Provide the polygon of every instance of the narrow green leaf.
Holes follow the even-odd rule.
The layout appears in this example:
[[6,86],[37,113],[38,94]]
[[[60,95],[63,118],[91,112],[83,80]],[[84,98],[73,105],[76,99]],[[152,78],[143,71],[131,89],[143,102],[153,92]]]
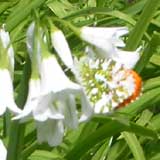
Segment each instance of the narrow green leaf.
[[21,6],[12,12],[12,13],[8,18],[6,21],[6,27],[8,31],[11,31],[12,30],[21,22],[30,14],[32,10],[37,8],[41,6],[45,1],[46,0],[37,0],[31,1],[31,3],[30,0],[28,2],[30,2],[30,3],[26,6],[26,5]]
[[[157,133],[153,130],[151,130],[142,126],[142,125],[143,124],[139,125],[138,124],[128,120],[124,117],[125,118],[120,117],[119,118],[117,114],[115,118],[114,114],[113,117],[111,117],[104,115],[97,115],[93,117],[92,120],[100,123],[104,123],[104,124],[109,122],[112,121],[115,123],[119,123],[124,125],[125,126],[125,130],[136,133],[137,134],[144,136],[153,138],[157,138]],[[144,124],[144,121],[143,122]]]
[[110,122],[109,122],[98,129],[93,133],[83,140],[79,140],[73,149],[67,154],[65,158],[68,160],[77,160],[87,151],[93,146],[98,143],[102,141],[102,140],[106,138],[114,135],[119,132],[124,130],[125,126],[123,124],[119,123],[115,123],[112,121]]
[[153,130],[158,130],[159,132],[160,128],[160,124],[159,126],[160,122],[160,114],[158,114],[154,116],[151,120],[148,126],[150,128],[155,129]]
[[155,103],[159,102],[160,98],[159,100],[160,92],[160,88],[156,88],[156,89],[149,90],[149,91],[144,93],[140,98],[132,103],[131,103],[127,106],[121,109],[117,110],[117,112],[124,114],[128,114],[128,116],[132,117],[138,113],[139,112],[148,107],[151,107],[153,103]]
[[159,45],[160,47],[160,34],[159,34],[155,32],[154,32],[153,36],[150,42],[144,51],[142,56],[141,57],[140,61],[136,64],[135,69],[138,73],[142,72],[143,68],[148,64],[149,60],[154,53],[156,53],[156,50]]
[[123,10],[123,12],[129,14],[134,15],[141,11],[143,8],[146,2],[146,0],[140,0],[142,1],[137,1],[137,3],[135,3],[127,8]]
[[124,132],[123,131],[122,135],[126,141],[135,159],[136,160],[145,160],[145,156],[144,155],[143,150],[136,136],[134,135],[136,134]]
[[132,132],[143,135],[144,136],[148,136],[153,138],[157,138],[157,134],[152,130],[145,128],[136,124],[132,122],[128,122],[116,120],[115,118],[111,118],[106,116],[102,116],[100,115],[98,116],[93,117],[93,120],[98,122],[100,122],[98,121],[106,123],[103,125],[94,132],[89,135],[85,138],[78,141],[77,142],[71,151],[66,155],[66,159],[68,160],[72,160],[72,159],[76,160],[78,159],[92,147],[96,144],[99,143],[106,138],[114,135],[123,131],[127,131]]
[[143,111],[140,117],[136,122],[136,124],[143,126],[145,126],[148,122],[149,124],[149,122],[153,115],[153,113],[147,109]]
[[152,78],[148,80],[145,82],[144,81],[143,89],[144,87],[144,92],[145,92],[152,89],[160,87],[160,76],[158,77]]
[[139,19],[136,25],[133,30],[130,34],[128,38],[126,46],[126,50],[135,50],[138,46],[148,26],[156,10],[159,6],[160,1],[154,0],[148,0],[140,17],[139,18]]
[[[156,55],[156,54],[152,56],[150,60],[150,62],[160,67],[160,55]],[[160,40],[160,39],[159,38],[159,40]],[[160,45],[160,44],[159,43],[159,45]]]
[[107,160],[116,160],[125,159],[125,157],[127,157],[129,153],[130,155],[129,149],[126,143],[123,139],[119,139],[121,140],[117,140],[115,144],[113,144],[113,145],[109,151],[107,158]]

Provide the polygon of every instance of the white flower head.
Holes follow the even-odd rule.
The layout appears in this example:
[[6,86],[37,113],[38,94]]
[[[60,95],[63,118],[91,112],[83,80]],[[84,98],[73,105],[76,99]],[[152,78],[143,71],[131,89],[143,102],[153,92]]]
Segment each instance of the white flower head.
[[1,139],[0,141],[0,159],[2,160],[6,160],[7,156],[7,151]]
[[52,44],[55,49],[57,53],[60,57],[64,64],[71,69],[73,68],[73,64],[72,55],[69,47],[65,37],[62,31],[58,29],[57,29],[51,32],[51,40]]
[[0,115],[4,114],[4,112],[5,112],[7,108],[14,113],[16,113],[16,114],[21,112],[21,111],[17,106],[14,100],[14,95],[12,81],[10,73],[8,69],[1,69],[0,67]]

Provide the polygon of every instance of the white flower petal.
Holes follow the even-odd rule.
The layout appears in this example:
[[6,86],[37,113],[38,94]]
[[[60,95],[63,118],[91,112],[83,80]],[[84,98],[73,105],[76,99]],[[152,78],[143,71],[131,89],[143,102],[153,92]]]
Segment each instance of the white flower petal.
[[96,38],[105,39],[109,39],[113,37],[114,36],[119,37],[124,35],[128,33],[128,29],[125,27],[85,27],[87,26],[81,28],[81,35],[80,35],[82,39],[86,40],[87,42],[92,43],[92,40]]
[[120,47],[124,47],[125,46],[124,42],[120,39],[120,37],[128,33],[128,29],[125,27],[109,27],[111,28],[104,27],[106,28],[98,27],[82,27],[81,31],[81,35],[80,35],[82,39],[91,44],[97,47],[98,48],[105,50],[107,52],[108,52],[112,45]]
[[49,145],[52,146],[56,146],[60,144],[62,142],[63,136],[64,131],[63,122],[58,120],[59,121],[53,120],[48,120],[44,122],[38,122],[36,123],[37,127],[37,133],[38,141],[39,143],[48,142]]
[[63,91],[76,92],[79,90],[80,90],[80,86],[77,84],[70,81],[61,68],[54,56],[50,56],[49,58],[46,58],[42,60],[41,69],[41,75],[42,93],[46,94],[50,92],[54,92],[54,93]]
[[124,65],[124,67],[128,68],[129,69],[134,68],[134,67],[138,61],[140,57],[140,55],[138,51],[134,51],[132,52],[128,51],[124,51],[117,49],[116,52],[116,56],[113,57],[113,61],[114,60]]
[[20,113],[21,111],[17,106],[14,101],[14,95],[12,81],[9,71],[6,69],[0,69],[0,107],[2,107],[1,115],[2,114],[3,114],[5,110],[6,107],[14,113]]
[[111,58],[116,55],[115,54],[116,47],[123,47],[125,46],[124,42],[120,39],[120,35],[121,36],[127,33],[128,33],[128,29],[125,27],[116,27],[105,28],[97,27],[82,27],[81,31],[81,35],[80,35],[82,39],[94,46],[95,48],[92,47],[92,50],[88,50],[91,55],[95,52],[97,56],[99,56],[102,58]]
[[78,119],[77,115],[76,106],[75,97],[72,95],[68,95],[65,97],[60,101],[63,108],[65,118],[64,122],[67,127],[68,125],[68,127],[73,129],[77,128],[78,124]]
[[1,139],[0,141],[0,159],[2,160],[6,160],[7,156],[7,151]]
[[93,109],[92,109],[89,101],[87,97],[84,92],[83,90],[81,93],[81,102],[82,112],[82,116],[81,116],[79,121],[81,122],[85,121],[91,117],[93,113]]
[[62,119],[65,117],[57,110],[56,110],[53,104],[54,100],[53,97],[54,99],[54,94],[53,96],[51,92],[50,94],[45,95],[38,98],[38,103],[37,107],[33,110],[33,115],[35,120],[40,121],[46,121],[48,118],[53,119]]
[[11,67],[12,73],[14,70],[14,53],[13,48],[10,41],[9,33],[4,30],[4,28],[3,28],[1,29],[0,30],[0,38],[2,42],[4,48],[7,49],[8,48],[7,52],[8,54],[9,60]]
[[31,115],[31,113],[33,110],[34,109],[37,107],[38,103],[38,98],[37,98],[40,93],[40,80],[38,79],[30,79],[29,84],[29,88],[28,95],[23,111],[18,115],[13,118],[13,120],[15,120],[25,118]]
[[30,55],[30,59],[32,56],[34,43],[34,39],[33,36],[34,36],[35,22],[32,22],[29,27],[27,31],[27,35],[26,40],[27,44],[27,48]]
[[52,31],[51,36],[52,44],[58,54],[66,66],[71,69],[73,68],[73,61],[70,49],[68,44],[62,31],[61,30],[57,30],[53,32]]
[[[28,52],[31,60],[32,60],[33,56],[34,43],[34,39],[37,38],[36,35],[35,34],[35,30],[34,32],[35,28],[35,22],[32,22],[29,26],[27,31],[26,42]],[[37,61],[39,66],[40,66],[41,56],[41,49],[39,40],[37,39],[37,44],[36,42],[37,47],[36,45],[37,53]],[[40,32],[42,32],[41,29],[40,27]]]
[[[89,57],[93,59],[93,58],[95,59],[96,57],[101,58],[108,58],[106,59],[111,58],[111,60],[113,56],[115,56],[116,49],[113,45],[106,43],[108,44],[104,44],[102,41],[101,47],[95,46],[97,47],[91,46],[86,46],[89,48],[85,51],[88,51],[86,52],[89,56]],[[99,43],[101,43],[100,41],[102,40],[99,40]]]

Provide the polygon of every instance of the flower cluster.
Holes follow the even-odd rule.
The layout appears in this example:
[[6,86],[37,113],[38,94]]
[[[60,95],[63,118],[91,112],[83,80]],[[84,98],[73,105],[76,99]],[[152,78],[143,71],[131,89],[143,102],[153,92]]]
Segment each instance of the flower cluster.
[[[76,83],[71,81],[65,74],[54,55],[50,53],[46,43],[46,38],[42,28],[38,28],[34,22],[29,26],[27,33],[27,44],[28,50],[32,63],[32,72],[31,77],[29,83],[29,91],[27,100],[23,110],[20,114],[13,118],[15,120],[20,118],[22,122],[26,120],[29,116],[33,117],[36,122],[37,130],[38,142],[48,142],[48,145],[55,146],[61,143],[65,129],[64,125],[65,126],[71,128],[77,128],[79,118],[85,120],[92,114],[91,107],[86,103],[88,103],[82,89],[80,85]],[[63,34],[60,30],[56,29],[51,35],[53,45],[55,49],[59,55],[66,55],[63,53],[69,54],[63,62],[68,66],[73,67],[73,64],[71,56],[71,52]],[[78,98],[85,103],[82,104],[82,110],[80,117],[77,113],[76,104],[76,98]]]
[[[139,59],[139,54],[138,50],[133,52],[123,51],[121,48],[125,46],[124,42],[121,40],[121,36],[129,32],[126,27],[111,28],[83,27],[79,31],[81,39],[87,42],[86,53],[79,59],[73,58],[68,44],[62,31],[54,26],[52,26],[50,34],[51,43],[63,63],[70,69],[74,76],[75,81],[73,81],[66,75],[54,54],[51,53],[48,47],[48,41],[47,36],[42,27],[35,22],[32,22],[27,31],[27,48],[31,61],[32,73],[29,81],[28,96],[25,104],[23,110],[19,109],[14,101],[14,94],[12,82],[13,81],[14,63],[14,54],[13,49],[10,43],[9,34],[2,29],[0,31],[0,89],[0,108],[1,106],[0,115],[2,115],[5,111],[7,106],[15,115],[13,120],[20,120],[20,122],[24,122],[30,118],[35,120],[37,131],[37,138],[40,143],[45,142],[52,146],[58,146],[62,141],[66,128],[77,128],[79,122],[86,120],[94,113],[106,113],[126,104],[135,99],[139,96],[141,89],[141,79],[132,69]],[[81,108],[77,108],[77,99],[80,100]]]

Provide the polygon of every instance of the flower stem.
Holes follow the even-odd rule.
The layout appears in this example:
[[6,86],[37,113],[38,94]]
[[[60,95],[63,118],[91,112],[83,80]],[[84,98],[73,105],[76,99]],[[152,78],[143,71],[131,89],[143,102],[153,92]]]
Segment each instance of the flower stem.
[[126,50],[131,50],[131,51],[136,49],[138,46],[148,26],[156,10],[159,6],[160,1],[154,0],[148,0],[140,17],[139,18],[138,23],[137,21],[136,25],[131,33],[128,38],[128,40],[126,46]]
[[[19,124],[19,122],[18,121],[14,121],[11,123],[11,127],[9,137],[8,151],[7,156],[7,160],[18,160],[23,159],[20,156],[20,155],[22,148],[23,141],[24,137],[25,125],[23,124]],[[24,105],[27,97],[28,87],[28,82],[30,74],[30,63],[29,58],[28,56],[26,63],[24,67],[23,73],[23,77],[22,77],[20,86],[18,94],[16,101],[18,106],[20,106],[22,108]]]
[[76,27],[73,25],[68,21],[54,17],[53,20],[54,21],[55,21],[59,22],[65,26],[70,28],[77,36],[80,36],[80,29],[77,27]]

